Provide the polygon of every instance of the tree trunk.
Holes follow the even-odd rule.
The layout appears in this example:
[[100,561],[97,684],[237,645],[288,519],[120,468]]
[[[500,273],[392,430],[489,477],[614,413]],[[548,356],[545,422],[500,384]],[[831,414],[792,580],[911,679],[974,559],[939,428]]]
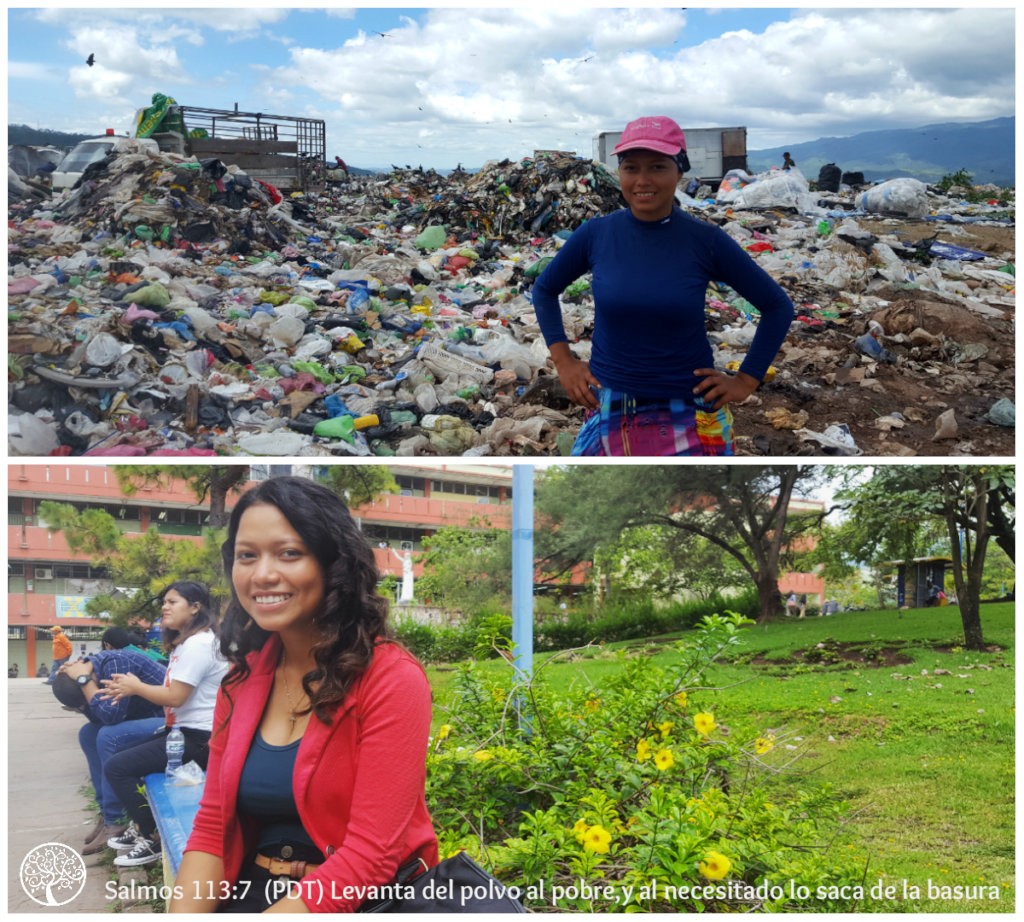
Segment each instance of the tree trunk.
[[[950,538],[954,580],[964,633],[964,649],[975,651],[984,651],[984,642],[980,616],[980,598],[985,556],[990,535],[987,524],[988,508],[986,487],[980,475],[974,474],[973,482],[964,483],[961,498],[966,507],[960,511],[958,502],[948,502],[946,518],[947,528]],[[972,518],[978,523],[973,535],[967,524]],[[962,550],[960,540],[960,531],[961,519],[964,526]]]
[[960,600],[960,610],[965,639],[964,647],[968,650],[977,651],[985,650],[978,599]]
[[209,489],[210,495],[210,507],[209,524],[211,528],[222,528],[228,524],[229,517],[226,510],[226,504],[228,493],[248,476],[249,470],[247,466],[225,466],[223,467],[212,467],[210,471]]
[[763,624],[777,616],[782,610],[780,594],[778,586],[778,570],[774,572],[759,572],[754,579],[758,591],[760,606],[760,613],[757,619],[757,624]]

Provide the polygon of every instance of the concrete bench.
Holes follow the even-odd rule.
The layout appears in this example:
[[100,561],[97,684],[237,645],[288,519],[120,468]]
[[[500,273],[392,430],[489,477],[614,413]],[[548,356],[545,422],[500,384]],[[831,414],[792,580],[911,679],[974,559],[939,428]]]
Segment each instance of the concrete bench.
[[153,773],[145,777],[146,795],[159,832],[163,851],[163,874],[165,884],[172,887],[182,860],[183,853],[192,829],[204,788],[203,784],[180,786],[167,785],[165,773]]

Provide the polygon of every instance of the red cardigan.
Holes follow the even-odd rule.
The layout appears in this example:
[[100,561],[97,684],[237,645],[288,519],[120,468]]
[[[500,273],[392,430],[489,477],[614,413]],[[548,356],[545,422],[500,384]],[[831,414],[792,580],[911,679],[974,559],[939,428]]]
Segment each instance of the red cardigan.
[[[431,717],[430,687],[424,671],[414,657],[393,643],[377,645],[370,668],[359,678],[327,727],[313,715],[301,740],[296,759],[293,788],[302,825],[328,860],[302,879],[302,897],[313,912],[354,912],[363,900],[342,888],[391,883],[397,869],[416,857],[432,866],[438,862],[437,840],[425,802],[425,764]],[[256,829],[236,815],[238,788],[243,767],[268,699],[282,644],[276,634],[250,658],[252,673],[230,692],[235,705],[226,729],[217,733],[230,709],[222,691],[218,694],[205,789],[187,849],[222,857],[226,881],[233,883],[254,847]]]

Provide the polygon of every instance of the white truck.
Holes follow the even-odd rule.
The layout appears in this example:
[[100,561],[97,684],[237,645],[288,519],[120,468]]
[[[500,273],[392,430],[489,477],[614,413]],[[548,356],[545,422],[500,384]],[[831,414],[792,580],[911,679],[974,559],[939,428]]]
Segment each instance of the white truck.
[[[106,135],[81,141],[64,156],[52,174],[52,186],[54,190],[70,188],[80,179],[86,167],[105,158],[120,142],[133,140],[125,136],[115,134],[109,128]],[[139,139],[142,144],[155,153],[159,150],[157,142]]]
[[[686,178],[695,178],[716,187],[729,170],[736,169],[747,171],[746,127],[711,127],[709,128],[683,129],[686,139],[687,153],[691,166]],[[618,166],[617,159],[612,152],[621,137],[622,131],[601,131],[596,134],[593,141],[593,158],[615,172]]]

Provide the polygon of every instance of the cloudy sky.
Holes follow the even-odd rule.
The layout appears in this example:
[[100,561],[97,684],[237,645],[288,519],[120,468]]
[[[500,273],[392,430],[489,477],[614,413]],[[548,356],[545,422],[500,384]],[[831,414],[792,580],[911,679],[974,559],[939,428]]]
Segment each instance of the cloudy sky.
[[339,154],[353,166],[376,167],[408,163],[447,168],[556,148],[590,156],[595,132],[617,129],[641,114],[669,114],[686,127],[746,125],[750,150],[878,129],[1014,115],[1014,11],[1010,8],[969,9],[587,8],[548,3],[529,8],[285,9],[254,6],[176,9],[8,9],[8,122],[100,135],[108,126],[126,133],[134,112],[159,91],[183,104],[325,119],[329,159]]

